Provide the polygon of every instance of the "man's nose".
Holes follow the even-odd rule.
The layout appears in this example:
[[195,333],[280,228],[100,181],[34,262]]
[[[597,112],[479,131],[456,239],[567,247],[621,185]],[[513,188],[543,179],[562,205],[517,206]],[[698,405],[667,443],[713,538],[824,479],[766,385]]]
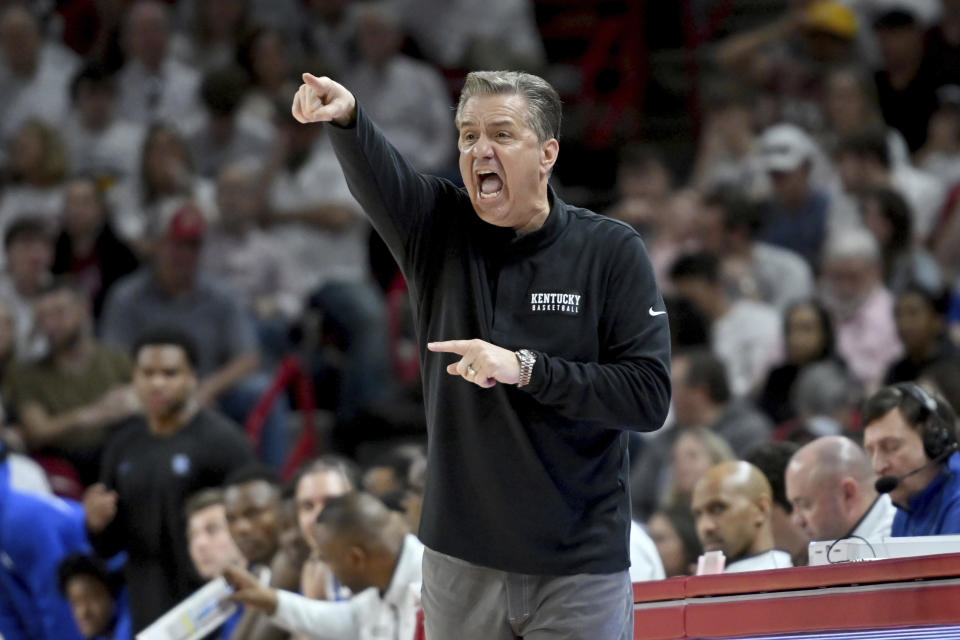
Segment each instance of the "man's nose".
[[491,157],[492,153],[492,146],[486,136],[480,136],[471,149],[472,154],[476,157],[481,158]]

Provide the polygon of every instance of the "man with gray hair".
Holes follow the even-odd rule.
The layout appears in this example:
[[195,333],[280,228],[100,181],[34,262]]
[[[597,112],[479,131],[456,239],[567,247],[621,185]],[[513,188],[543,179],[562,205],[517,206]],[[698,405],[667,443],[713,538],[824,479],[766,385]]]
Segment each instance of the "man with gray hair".
[[874,486],[876,478],[867,455],[855,442],[843,436],[824,436],[809,443],[795,453],[788,464],[785,475],[787,497],[793,508],[792,516],[794,521],[807,535],[810,541],[860,538],[870,541],[890,536],[895,510],[888,494],[878,494]]
[[629,507],[627,431],[651,431],[662,426],[669,403],[669,333],[664,307],[643,242],[630,226],[563,203],[547,183],[558,156],[561,106],[557,92],[541,78],[519,72],[475,72],[468,75],[457,109],[461,174],[465,187],[416,172],[376,129],[351,92],[334,81],[305,74],[292,108],[300,122],[333,122],[329,134],[351,189],[407,276],[416,315],[430,446],[420,535],[425,545],[422,594],[427,637],[464,639],[589,637],[603,640],[633,637],[632,592],[628,571]]
[[893,317],[893,296],[883,283],[881,254],[876,240],[870,232],[860,227],[838,229],[826,244],[821,267],[821,292],[824,304],[831,314],[835,326],[837,349],[858,381],[869,391],[880,385],[886,369],[902,352]]

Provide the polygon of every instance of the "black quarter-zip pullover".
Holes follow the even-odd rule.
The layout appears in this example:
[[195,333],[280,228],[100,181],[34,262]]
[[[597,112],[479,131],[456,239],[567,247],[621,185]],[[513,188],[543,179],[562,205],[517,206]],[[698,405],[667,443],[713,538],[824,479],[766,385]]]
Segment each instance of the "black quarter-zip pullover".
[[[351,190],[398,261],[410,288],[419,342],[428,428],[428,471],[420,531],[421,540],[431,549],[491,568],[529,574],[613,573],[627,568],[630,513],[626,430],[651,431],[662,426],[669,404],[669,332],[664,307],[644,245],[633,228],[584,209],[568,206],[550,190],[551,210],[541,229],[522,235],[483,222],[474,211],[467,192],[445,180],[417,173],[392,147],[358,106],[355,125],[328,129]],[[538,355],[530,383],[523,388],[500,384],[486,390],[444,371],[458,356],[426,351],[426,342],[478,338],[511,350],[526,348]]]

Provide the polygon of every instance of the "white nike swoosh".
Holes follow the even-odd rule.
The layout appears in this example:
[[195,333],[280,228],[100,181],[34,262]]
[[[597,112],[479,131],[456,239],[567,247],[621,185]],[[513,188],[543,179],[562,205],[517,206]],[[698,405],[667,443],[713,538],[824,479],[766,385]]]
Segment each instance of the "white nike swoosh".
[[652,305],[649,309],[649,315],[652,316],[657,316],[661,315],[666,314],[666,310],[660,311],[654,311]]

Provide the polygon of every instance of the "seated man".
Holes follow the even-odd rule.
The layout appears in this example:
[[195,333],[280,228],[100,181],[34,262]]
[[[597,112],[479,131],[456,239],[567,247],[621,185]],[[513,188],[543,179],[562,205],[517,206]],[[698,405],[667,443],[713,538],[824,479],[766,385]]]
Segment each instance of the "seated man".
[[902,383],[881,388],[868,399],[863,409],[864,446],[870,456],[874,472],[881,477],[875,486],[879,492],[888,492],[897,510],[892,527],[891,536],[917,536],[955,534],[960,533],[960,455],[957,451],[956,416],[949,403],[932,395],[915,383]]
[[314,532],[315,523],[328,500],[345,494],[356,488],[359,483],[356,478],[358,471],[352,461],[335,455],[327,454],[308,463],[302,468],[293,484],[300,534],[310,550],[310,555],[302,568],[299,592],[307,597],[324,600],[341,600],[349,597],[349,591],[344,589],[332,574],[327,563],[321,559]]
[[237,589],[232,598],[248,607],[268,613],[277,626],[316,640],[365,640],[384,637],[413,638],[420,602],[422,543],[407,530],[399,514],[393,513],[374,497],[363,493],[351,493],[328,501],[318,519],[315,533],[320,550],[339,580],[357,594],[348,601],[334,602],[312,600],[291,592],[268,588],[245,571],[229,568],[226,572],[227,578]]
[[[221,575],[227,566],[246,566],[246,561],[230,534],[225,511],[223,491],[218,488],[207,488],[199,491],[188,500],[184,508],[187,525],[188,551],[195,570],[203,580],[211,580]],[[233,632],[242,616],[242,608],[238,608],[219,628],[216,635],[210,639],[226,640],[232,637]]]
[[789,553],[774,548],[771,513],[772,507],[772,491],[769,483],[761,471],[749,463],[738,461],[715,464],[698,482],[693,492],[692,510],[696,523],[697,533],[705,551],[722,550],[726,559],[725,573],[731,573],[791,567],[792,563]]
[[[224,486],[224,504],[226,518],[231,536],[247,561],[250,570],[277,588],[295,590],[299,588],[299,573],[286,571],[276,571],[275,567],[282,561],[280,538],[283,522],[283,504],[279,477],[269,469],[259,465],[252,465],[237,471],[226,479]],[[246,609],[238,622],[235,637],[262,640],[286,638],[286,634],[277,629],[260,610]]]
[[875,476],[870,466],[870,460],[862,449],[850,439],[840,436],[824,436],[813,441],[798,450],[791,459],[785,474],[787,495],[793,510],[793,520],[804,532],[810,541],[855,538],[876,540],[889,536],[895,513],[889,494],[878,494],[874,486]]
[[24,438],[29,448],[69,461],[76,469],[83,487],[95,483],[99,476],[99,460],[114,423],[133,414],[139,408],[130,383],[132,368],[129,357],[124,351],[103,346],[94,338],[90,305],[82,292],[67,280],[60,280],[47,285],[38,292],[34,303],[35,325],[49,345],[48,355],[40,361],[16,364],[4,380],[4,400],[14,407],[21,423]]
[[211,580],[221,575],[227,566],[246,566],[246,561],[230,533],[227,521],[222,490],[215,488],[207,488],[199,491],[188,500],[184,508],[187,526],[188,551],[195,570],[203,580]]
[[59,564],[58,573],[60,591],[68,602],[76,625],[83,637],[89,640],[126,640],[131,637],[131,620],[122,578],[118,575],[109,572],[101,560],[95,556],[84,554],[71,554]]

